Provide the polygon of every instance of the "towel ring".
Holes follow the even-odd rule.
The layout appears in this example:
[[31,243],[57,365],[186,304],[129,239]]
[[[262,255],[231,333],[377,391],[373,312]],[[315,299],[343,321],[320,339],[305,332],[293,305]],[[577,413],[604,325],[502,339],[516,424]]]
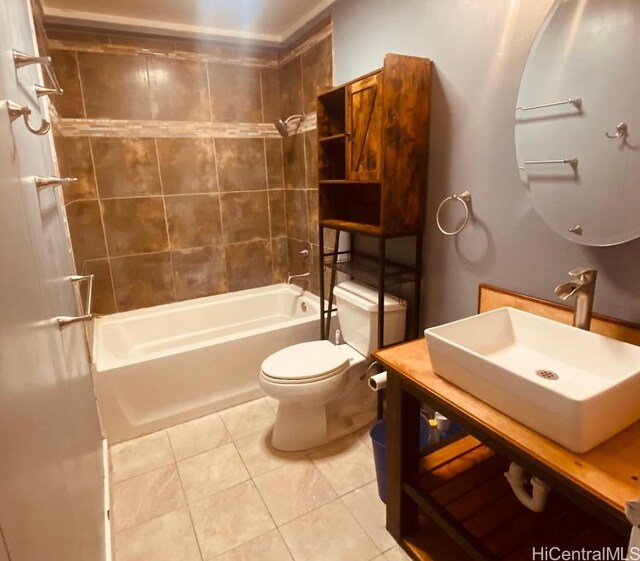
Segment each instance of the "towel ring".
[[[470,192],[466,191],[458,195],[453,195],[446,198],[439,204],[436,214],[436,222],[439,229],[444,235],[451,236],[457,235],[459,233],[466,227],[470,216],[470,211],[469,206],[471,203],[471,197]],[[464,206],[465,212],[465,217],[461,226],[453,232],[450,232],[444,229],[440,222],[440,213],[445,204],[450,201],[459,201]]]

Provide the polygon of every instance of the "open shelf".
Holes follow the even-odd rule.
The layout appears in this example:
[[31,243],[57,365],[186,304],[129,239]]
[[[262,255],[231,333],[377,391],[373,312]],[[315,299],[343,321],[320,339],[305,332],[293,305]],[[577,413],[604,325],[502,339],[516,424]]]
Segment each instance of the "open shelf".
[[[349,259],[345,261],[338,261],[336,265],[337,270],[363,282],[372,286],[377,286],[379,278],[379,259],[362,253],[349,252]],[[415,268],[391,261],[385,260],[384,276],[386,281],[392,284],[397,284],[415,281]],[[325,265],[330,265],[330,263],[325,263]]]
[[346,136],[343,134],[329,137],[319,142],[318,159],[318,168],[319,180],[324,182],[328,180],[333,181],[335,180],[346,181],[346,152],[345,148]]
[[338,181],[339,182],[323,182],[322,187],[319,192],[319,217],[320,221],[333,220],[344,222],[360,223],[365,226],[376,227],[379,232],[381,216],[381,183],[358,183]]
[[380,226],[376,225],[363,224],[363,223],[344,220],[332,219],[320,219],[320,224],[325,227],[348,232],[366,234],[364,235],[378,236],[381,234],[381,230]]
[[[474,438],[468,436],[423,457],[418,475],[403,484],[403,489],[417,504],[421,511],[453,539],[474,559],[486,561],[501,560],[515,561],[531,559],[532,548],[556,546],[565,549],[595,548],[625,546],[625,538],[557,493],[551,492],[544,512],[539,514],[530,511],[517,500],[503,474],[508,469],[509,461],[498,455]],[[406,538],[403,545],[408,552],[411,538]],[[424,558],[411,550],[415,560]]]
[[409,553],[412,558],[421,561],[473,561],[473,558],[466,553],[453,539],[441,530],[434,521],[424,516],[420,516],[418,528],[403,538],[400,545]]
[[380,185],[380,181],[358,180],[334,179],[328,180],[330,179],[320,179],[318,183],[325,184],[332,184],[339,185],[337,184],[346,185],[356,185],[360,184],[363,185]]
[[317,129],[319,138],[330,137],[338,135],[344,135],[345,131],[346,117],[345,109],[346,91],[346,87],[338,87],[318,96],[317,101]]
[[345,133],[341,133],[339,134],[334,134],[329,136],[321,137],[317,140],[322,143],[329,142],[333,142],[343,140],[347,137]]

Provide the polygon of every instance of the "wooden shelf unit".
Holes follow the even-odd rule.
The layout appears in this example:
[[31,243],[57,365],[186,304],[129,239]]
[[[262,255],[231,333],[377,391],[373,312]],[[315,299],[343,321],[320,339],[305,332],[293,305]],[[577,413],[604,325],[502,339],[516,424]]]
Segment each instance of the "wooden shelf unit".
[[381,235],[390,236],[414,235],[423,228],[427,174],[430,76],[430,63],[429,59],[393,54],[387,54],[382,68],[348,83],[331,89],[317,97],[317,109],[319,186],[319,218],[321,223],[332,220],[355,222],[379,226]]
[[[423,230],[427,177],[430,76],[431,61],[424,58],[394,54],[386,54],[383,67],[342,85],[328,89],[317,98],[319,205],[319,243],[321,251],[320,293],[325,294],[324,268],[329,266],[332,270],[328,309],[333,308],[333,292],[338,268],[356,279],[378,288],[378,340],[383,347],[384,319],[383,307],[385,286],[393,276],[387,275],[386,244],[388,239],[411,236],[417,240],[414,267],[407,267],[402,282],[413,282],[412,313],[408,314],[408,324],[414,328],[407,336],[416,337],[419,317]],[[355,245],[357,235],[378,238],[377,271],[369,261],[366,272],[358,267],[338,266],[340,233],[348,233],[351,251]],[[328,339],[331,317],[321,298],[321,336]],[[333,251],[326,253],[325,228],[336,230],[336,240]]]

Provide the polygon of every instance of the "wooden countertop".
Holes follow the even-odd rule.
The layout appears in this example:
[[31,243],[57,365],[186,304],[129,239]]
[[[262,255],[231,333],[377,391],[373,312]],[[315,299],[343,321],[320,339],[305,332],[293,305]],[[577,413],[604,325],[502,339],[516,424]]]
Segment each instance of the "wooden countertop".
[[552,469],[593,496],[619,511],[624,512],[626,500],[640,498],[640,422],[636,423],[617,435],[584,454],[574,453],[519,423],[442,378],[433,372],[424,338],[377,351],[374,356],[423,391],[443,401],[454,411],[460,412],[461,416],[472,420],[487,432],[508,442],[513,447],[519,449]]

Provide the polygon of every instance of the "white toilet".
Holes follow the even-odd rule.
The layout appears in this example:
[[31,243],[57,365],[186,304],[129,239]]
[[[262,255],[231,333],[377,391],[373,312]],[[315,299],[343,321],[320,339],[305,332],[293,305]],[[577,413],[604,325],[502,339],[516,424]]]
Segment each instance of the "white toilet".
[[[259,379],[260,386],[267,395],[280,400],[272,437],[272,444],[277,450],[288,451],[303,450],[321,445],[356,430],[373,419],[374,413],[375,395],[367,386],[367,380],[363,378],[370,361],[369,354],[378,348],[378,294],[376,290],[352,281],[337,284],[334,291],[342,335],[346,344],[335,345],[329,341],[315,341],[290,346],[271,355],[263,361]],[[403,340],[405,330],[406,302],[386,293],[384,305],[385,312],[384,333],[385,345],[393,344]]]

